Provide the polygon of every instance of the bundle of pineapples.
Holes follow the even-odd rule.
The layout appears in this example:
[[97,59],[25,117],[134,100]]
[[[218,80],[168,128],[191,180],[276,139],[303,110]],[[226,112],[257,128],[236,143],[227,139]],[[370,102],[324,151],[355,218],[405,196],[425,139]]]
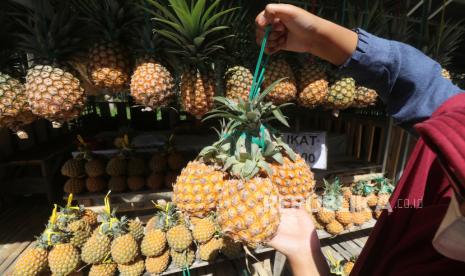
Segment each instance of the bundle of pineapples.
[[377,178],[370,181],[359,181],[348,187],[343,187],[337,177],[333,182],[324,181],[324,193],[320,198],[315,194],[308,200],[305,206],[308,213],[311,214],[316,228],[320,230],[324,230],[331,235],[337,235],[355,226],[360,226],[368,222],[373,218],[377,219],[381,214],[382,210],[388,209],[388,201],[394,187],[384,178]]
[[54,275],[69,275],[78,269],[81,262],[80,249],[91,235],[92,231],[96,226],[97,222],[97,215],[91,210],[79,208],[78,206],[72,206],[72,195],[70,195],[66,206],[57,211],[57,204],[54,208],[45,230],[37,238],[33,246],[20,255],[13,268],[12,274],[16,276],[34,276],[43,275],[49,270]]

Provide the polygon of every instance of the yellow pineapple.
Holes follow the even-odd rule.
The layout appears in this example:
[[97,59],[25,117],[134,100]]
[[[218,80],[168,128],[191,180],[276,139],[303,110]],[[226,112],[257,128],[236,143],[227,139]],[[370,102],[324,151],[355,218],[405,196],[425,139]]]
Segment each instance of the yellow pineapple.
[[324,224],[327,224],[335,220],[335,214],[334,210],[331,210],[326,208],[322,208],[317,211],[316,216],[319,221]]
[[325,227],[325,226],[322,222],[321,223],[318,219],[314,214],[311,214],[311,216],[313,223],[315,227],[315,229],[319,230],[323,230]]
[[294,161],[284,156],[282,164],[276,163],[272,164],[273,174],[271,177],[273,184],[277,186],[281,198],[281,202],[286,207],[293,207],[302,205],[309,196],[313,190],[315,183],[313,176],[308,164],[299,156],[298,155],[295,161]]
[[153,109],[166,106],[174,99],[175,93],[175,82],[169,70],[159,62],[152,58],[145,58],[138,62],[138,63],[131,78],[130,91],[131,89],[131,95],[137,103]]
[[361,225],[365,223],[366,221],[366,216],[364,211],[356,211],[352,213],[353,223],[356,225]]
[[72,194],[78,194],[82,193],[85,189],[85,180],[81,178],[71,178],[66,181],[66,182],[63,189],[64,189],[65,193]]
[[96,264],[92,265],[89,272],[89,276],[113,276],[116,274],[117,266],[115,263],[104,263],[102,264]]
[[299,91],[298,100],[299,104],[305,107],[313,108],[324,103],[326,99],[328,92],[328,82],[326,74],[323,68],[315,63],[306,62],[302,67],[299,72],[298,77],[298,81]]
[[[335,212],[335,216],[336,220],[344,226],[345,226],[352,223],[353,221],[353,216],[349,209],[341,209]],[[371,211],[370,214],[371,216]]]
[[143,255],[149,257],[158,256],[163,253],[166,247],[167,242],[166,238],[166,234],[160,229],[150,229],[149,231],[148,229],[143,239],[141,245],[141,251]]
[[[336,212],[339,211],[342,206],[343,199],[340,182],[337,177],[333,182],[329,182],[324,179],[324,193],[322,199],[322,207],[316,214],[316,216],[321,223],[328,224],[334,222],[336,218]],[[338,216],[341,217],[341,214]]]
[[369,191],[371,194],[371,190],[370,186],[368,186],[366,181],[359,181],[353,185],[352,188],[352,194],[350,198],[350,204],[351,210],[356,211],[358,212],[363,210],[367,207],[368,207],[367,203],[367,199],[364,195]]
[[199,256],[201,260],[207,261],[211,262],[211,261],[215,260],[223,245],[223,243],[222,238],[212,238],[211,240],[203,244],[199,244]]
[[147,272],[156,275],[163,273],[168,267],[169,263],[170,254],[168,249],[162,253],[157,256],[153,257],[147,257],[145,261],[145,265]]
[[355,264],[355,260],[352,260],[352,257],[351,260],[346,262],[343,266],[343,274],[344,272],[343,276],[349,276]]
[[378,95],[376,91],[362,86],[358,86],[355,91],[354,100],[352,106],[358,108],[365,108],[367,107],[376,105],[377,99],[378,99]]
[[127,160],[121,156],[114,156],[116,157],[111,158],[107,164],[106,167],[106,173],[110,176],[121,176],[126,175],[127,171]]
[[77,248],[81,248],[87,240],[91,235],[91,228],[89,224],[85,221],[83,220],[77,220],[68,224],[67,229],[72,235],[69,242],[71,244]]
[[94,227],[97,223],[97,214],[93,211],[90,209],[84,209],[82,213],[81,219],[85,221],[92,227]]
[[221,194],[218,207],[218,221],[223,233],[236,241],[242,241],[253,247],[270,240],[275,234],[280,221],[279,214],[279,209],[278,192],[270,179],[256,177],[249,180],[230,180],[226,181],[225,186]]
[[193,240],[192,235],[188,228],[183,224],[179,224],[171,228],[167,231],[166,236],[169,247],[173,250],[180,252],[185,250],[191,245]]
[[118,264],[118,269],[120,273],[119,275],[122,276],[142,276],[145,270],[145,263],[143,259],[141,258],[137,258],[137,259],[129,263],[125,264]]
[[389,199],[394,189],[394,187],[389,183],[388,179],[384,178],[378,178],[380,179],[375,179],[376,184],[377,182],[378,188],[378,204],[377,208],[385,209],[389,207]]
[[173,188],[173,203],[183,212],[191,216],[204,217],[214,210],[218,202],[218,197],[223,185],[223,173],[213,167],[198,161],[192,161],[183,169]]
[[210,218],[202,218],[204,219],[199,219],[192,223],[193,224],[192,229],[192,233],[194,240],[195,240],[200,243],[204,243],[210,240],[214,235],[216,231],[216,226],[212,219]]
[[53,249],[49,253],[48,257],[48,261],[50,269],[53,275],[61,276],[65,276],[71,273],[77,269],[80,262],[80,258],[79,251],[72,245],[68,243],[58,244],[53,247]]
[[378,220],[380,217],[382,213],[382,210],[374,210],[372,215],[373,215],[374,218]]
[[139,253],[139,249],[138,244],[133,235],[129,234],[124,234],[115,238],[112,242],[111,247],[111,256],[114,261],[118,264],[127,264],[135,260]]
[[185,110],[196,117],[200,118],[213,108],[213,99],[215,95],[215,85],[213,75],[213,73],[209,71],[201,73],[198,69],[193,68],[191,69],[185,70],[181,76],[181,98],[182,104]]
[[14,266],[12,274],[14,276],[38,276],[42,274],[47,268],[47,257],[48,253],[46,249],[39,246],[35,246],[28,249],[23,253],[19,257]]
[[248,101],[251,88],[253,80],[253,75],[250,69],[240,65],[236,65],[228,69],[225,74],[226,91],[225,92],[227,98],[235,100],[241,99],[245,102]]
[[86,183],[85,186],[88,192],[95,193],[102,192],[106,190],[107,188],[107,184],[106,180],[102,177],[89,177],[86,179]]
[[69,159],[62,165],[61,170],[61,174],[68,177],[72,178],[76,178],[84,175],[85,172],[84,167],[84,160],[80,158],[71,158],[73,159]]
[[365,222],[367,222],[371,220],[373,218],[372,211],[370,208],[367,208],[361,212],[363,212],[363,214]]
[[335,82],[330,86],[328,91],[328,95],[326,99],[326,106],[335,110],[340,110],[345,109],[351,106],[354,100],[355,94],[355,81],[353,78],[345,77],[337,77]]
[[105,260],[104,259],[110,255],[111,243],[110,238],[106,235],[101,233],[98,228],[86,242],[83,246],[81,250],[81,257],[84,262],[88,264],[98,264]]
[[327,224],[326,223],[325,229],[328,233],[334,236],[339,234],[344,231],[344,229],[343,225],[336,220],[333,220],[333,221]]
[[193,249],[189,248],[182,252],[178,252],[178,251],[172,249],[170,250],[170,254],[172,261],[173,264],[177,267],[181,269],[185,269],[186,267],[190,267],[193,263],[195,259],[195,252]]
[[297,96],[297,91],[295,77],[291,67],[284,58],[280,58],[276,59],[273,59],[268,63],[264,78],[263,87],[269,87],[273,83],[282,78],[286,78],[276,85],[273,89],[267,96],[268,99],[276,105],[294,101]]
[[128,220],[128,232],[138,241],[140,241],[144,236],[144,228],[142,223],[137,217],[136,219],[132,219]]

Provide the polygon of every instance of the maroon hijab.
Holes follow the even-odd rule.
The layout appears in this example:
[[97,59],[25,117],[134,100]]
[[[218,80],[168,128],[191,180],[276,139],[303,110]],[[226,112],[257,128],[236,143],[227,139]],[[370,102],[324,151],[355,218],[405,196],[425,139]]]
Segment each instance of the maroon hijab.
[[351,274],[367,276],[384,275],[422,275],[465,275],[465,263],[452,260],[441,255],[432,247],[432,240],[448,207],[452,190],[448,178],[438,160],[435,152],[439,152],[443,157],[443,163],[459,180],[465,186],[465,93],[461,93],[445,102],[427,121],[417,124],[415,127],[421,137],[411,155],[410,159],[398,184],[390,200],[393,212],[384,211],[372,232]]

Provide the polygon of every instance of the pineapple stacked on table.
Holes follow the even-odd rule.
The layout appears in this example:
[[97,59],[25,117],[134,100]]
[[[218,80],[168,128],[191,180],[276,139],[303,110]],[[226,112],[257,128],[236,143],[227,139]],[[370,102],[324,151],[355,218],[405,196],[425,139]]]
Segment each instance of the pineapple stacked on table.
[[351,185],[350,187],[343,187],[337,178],[332,182],[324,181],[324,194],[319,198],[315,193],[305,206],[306,210],[311,214],[316,228],[324,231],[333,236],[340,234],[345,230],[349,230],[355,226],[360,226],[374,219],[378,219],[384,209],[389,209],[388,201],[394,187],[384,178],[377,178],[370,181],[360,181]]
[[151,171],[151,173],[147,179],[147,187],[151,190],[158,190],[163,187],[171,189],[176,180],[176,179],[186,162],[184,155],[172,147],[170,141],[170,145],[167,150],[159,152],[153,154],[149,163],[149,167]]

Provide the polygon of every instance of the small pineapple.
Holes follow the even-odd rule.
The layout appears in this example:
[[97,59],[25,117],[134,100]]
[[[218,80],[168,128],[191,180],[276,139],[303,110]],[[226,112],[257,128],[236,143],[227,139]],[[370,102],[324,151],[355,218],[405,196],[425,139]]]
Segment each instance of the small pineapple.
[[126,175],[127,163],[126,159],[121,156],[116,156],[112,158],[111,158],[107,164],[106,167],[106,173],[111,176],[122,176]]
[[136,157],[132,156],[134,157],[129,158],[127,164],[127,175],[130,176],[145,176],[147,172],[146,162],[145,161],[143,158]]
[[138,241],[140,241],[144,236],[144,228],[140,220],[138,219],[130,219],[128,222],[128,230],[131,235]]
[[377,99],[378,99],[378,95],[376,91],[362,86],[358,86],[355,90],[354,100],[352,106],[358,108],[365,108],[367,107],[376,105]]
[[106,180],[102,177],[89,177],[86,179],[86,183],[85,186],[88,192],[95,193],[102,192],[106,190],[107,188],[107,184]]
[[108,189],[112,191],[117,193],[120,192],[124,192],[128,187],[126,179],[124,176],[114,176],[110,178],[108,184]]
[[240,65],[236,65],[228,69],[225,74],[226,91],[225,92],[227,98],[235,100],[241,99],[245,102],[248,101],[251,88],[253,80],[253,75],[250,69]]
[[49,253],[48,257],[48,261],[50,269],[54,275],[58,275],[65,276],[71,273],[77,269],[80,262],[80,258],[79,251],[71,244],[66,243],[62,244],[56,244],[53,248]]
[[212,238],[211,240],[206,243],[202,244],[199,245],[199,256],[201,260],[212,262],[217,256],[221,249],[223,245],[223,241],[222,238]]
[[66,181],[63,190],[64,188],[65,193],[70,194],[79,194],[83,192],[84,192],[86,186],[85,181],[84,179],[80,178],[71,178]]
[[165,176],[161,173],[154,173],[150,174],[146,181],[146,187],[151,190],[157,191],[157,190],[161,189],[164,184],[164,182]]
[[127,178],[127,187],[132,191],[138,191],[143,189],[146,184],[146,181],[144,177],[138,176],[132,176]]
[[153,155],[150,160],[149,165],[150,170],[154,173],[162,173],[166,171],[168,167],[167,154],[164,152],[158,152]]
[[220,196],[218,207],[218,221],[223,233],[236,241],[242,241],[246,243],[251,247],[255,247],[258,245],[271,239],[275,234],[280,221],[279,214],[279,197],[277,189],[273,184],[270,179],[264,178],[256,177],[249,180],[229,180],[225,182],[225,186]]
[[173,203],[183,212],[191,216],[201,217],[205,216],[215,209],[218,203],[218,198],[223,185],[223,173],[213,167],[197,161],[192,161],[183,169],[173,188]]
[[89,274],[89,276],[113,276],[116,274],[117,266],[115,263],[103,263],[101,264],[93,264],[90,269]]
[[208,217],[207,218],[199,219],[194,222],[193,221],[192,233],[194,240],[195,240],[200,243],[205,243],[211,239],[214,235],[216,231],[216,226],[212,219]]
[[324,223],[320,222],[317,217],[313,214],[311,214],[311,217],[314,225],[317,230],[323,230],[325,227]]
[[392,193],[393,193],[394,187],[393,185],[389,183],[388,179],[384,178],[379,178],[381,179],[375,179],[376,184],[377,182],[378,188],[377,186],[378,194],[378,208],[384,209],[388,207],[389,201],[389,199]]
[[160,229],[148,229],[143,239],[141,245],[141,251],[143,255],[149,257],[158,256],[163,253],[166,247],[167,241],[165,232],[164,232]]
[[191,233],[187,227],[183,224],[179,224],[171,228],[167,231],[166,236],[168,244],[171,249],[176,251],[181,252],[187,249],[192,243],[193,239]]
[[289,102],[293,102],[297,96],[297,90],[295,78],[294,74],[291,67],[284,58],[279,58],[277,59],[273,59],[268,63],[264,78],[263,87],[267,87],[276,81],[282,78],[286,78],[282,82],[278,83],[273,89],[267,96],[267,99],[277,105]]
[[363,225],[366,221],[366,216],[364,211],[356,211],[352,213],[353,223],[356,225]]
[[85,174],[84,165],[84,160],[79,158],[73,158],[68,160],[62,165],[61,170],[61,174],[68,177],[72,178],[76,178],[84,175]]
[[351,209],[358,212],[363,210],[368,206],[366,197],[364,196],[368,187],[366,181],[358,181],[352,188],[352,194],[350,198],[350,203]]
[[326,74],[323,68],[316,63],[312,63],[306,62],[299,71],[298,78],[299,91],[298,100],[299,104],[305,107],[313,108],[324,103],[326,99],[328,92],[328,82]]
[[76,220],[67,225],[67,229],[72,235],[69,242],[74,246],[77,248],[81,248],[87,240],[91,235],[91,228],[89,224],[86,221],[82,220]]
[[97,223],[97,214],[93,211],[90,209],[84,209],[82,214],[81,219],[85,221],[92,227],[94,227]]
[[[322,207],[316,214],[318,219],[323,223],[328,224],[334,222],[336,217],[336,211],[339,211],[342,206],[343,199],[340,182],[337,177],[333,182],[329,182],[324,179],[325,188],[322,200]],[[337,224],[333,224],[334,225],[338,226]]]
[[[352,223],[353,223],[353,216],[349,209],[341,209],[335,212],[335,216],[336,220],[344,226],[348,225]],[[371,215],[371,212],[370,213]]]
[[344,272],[343,276],[349,276],[355,264],[355,261],[351,259],[351,260],[346,262],[343,266],[343,274]]
[[85,165],[85,171],[88,177],[96,177],[103,176],[105,173],[105,165],[103,161],[99,159],[90,159],[92,160],[88,160]]
[[12,274],[14,276],[38,276],[42,274],[46,270],[48,265],[47,260],[48,253],[46,249],[46,245],[43,247],[37,243],[35,246],[28,249],[23,253],[19,257],[14,266]]
[[355,92],[355,79],[348,77],[337,77],[335,82],[330,86],[328,91],[328,95],[326,99],[326,103],[327,107],[331,108],[334,110],[340,110],[345,109],[351,106],[354,100]]
[[209,70],[205,72],[200,72],[198,69],[192,68],[185,71],[184,72],[181,77],[181,98],[184,109],[188,112],[193,115],[197,118],[200,118],[213,108],[213,99],[215,95],[215,85],[213,75],[213,73]]
[[334,236],[339,234],[344,231],[344,229],[343,225],[336,220],[334,220],[328,224],[326,224],[325,229],[328,233]]
[[170,250],[170,254],[173,264],[177,267],[181,269],[184,269],[192,265],[195,259],[195,252],[192,248],[188,248],[182,252],[178,252],[178,251],[172,249]]
[[162,253],[155,257],[147,257],[145,263],[145,265],[147,272],[157,275],[163,273],[168,267],[169,263],[170,253],[168,249]]
[[145,269],[145,264],[143,259],[141,258],[137,258],[137,259],[129,263],[125,264],[118,264],[118,269],[120,273],[119,275],[122,276],[140,276],[144,273]]
[[103,260],[109,256],[111,247],[111,242],[110,238],[106,235],[100,232],[98,228],[86,242],[83,246],[81,250],[81,257],[84,262],[88,264],[100,264]]
[[138,244],[134,237],[130,234],[124,234],[117,237],[112,241],[111,246],[111,255],[113,260],[118,264],[127,264],[135,260],[139,253],[139,249]]

